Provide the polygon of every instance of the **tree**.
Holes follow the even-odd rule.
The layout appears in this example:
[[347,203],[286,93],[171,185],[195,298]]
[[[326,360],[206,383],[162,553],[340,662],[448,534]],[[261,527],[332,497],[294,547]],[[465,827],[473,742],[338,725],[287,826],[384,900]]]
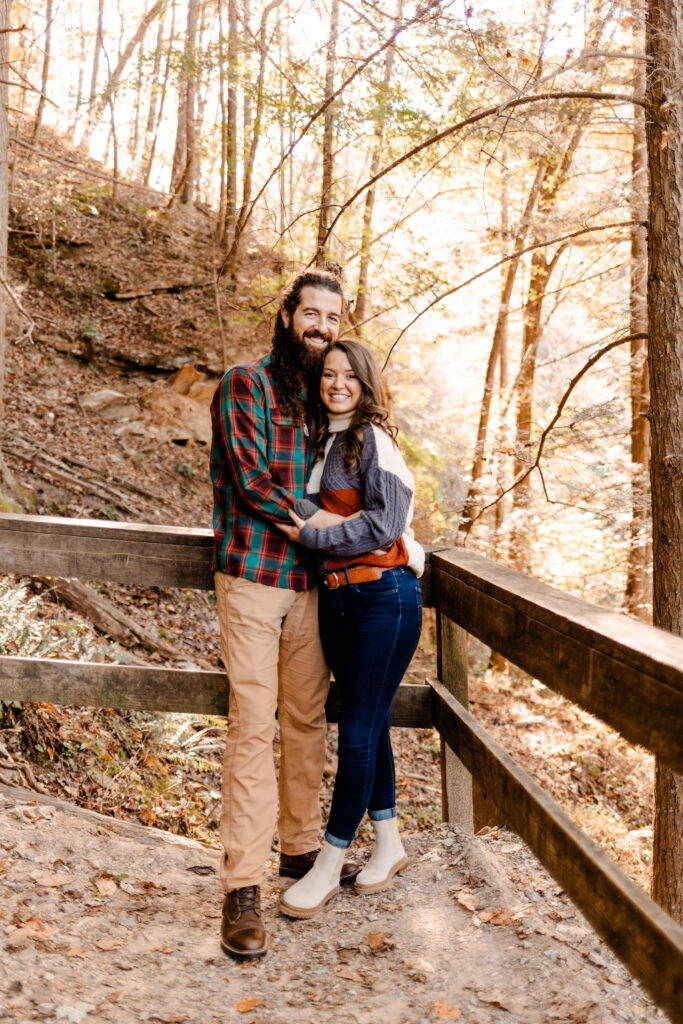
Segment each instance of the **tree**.
[[[367,192],[364,205],[358,278],[353,314],[353,320],[356,333],[360,337],[362,333],[361,327],[367,315],[368,283],[372,238],[372,224],[377,188],[374,184]],[[383,153],[385,128],[388,111],[389,91],[396,49],[392,46],[387,49],[384,62],[384,70],[377,99],[377,110],[374,126],[374,140],[369,172],[371,178],[375,176],[379,170]],[[401,24],[404,0],[400,0],[396,16],[395,29]]]
[[[632,340],[630,354],[631,454],[632,473],[631,492],[631,515],[625,600],[626,610],[637,617],[649,619],[648,607],[651,600],[651,533],[649,477],[650,467],[649,381],[647,351],[647,342],[643,337]],[[640,106],[634,105],[631,187],[631,203],[634,223],[631,229],[630,304],[631,335],[648,333],[647,298],[648,247],[646,218],[647,214],[647,148],[645,112]],[[634,94],[643,96],[645,92],[645,67],[643,61],[636,61],[634,75]],[[640,32],[634,34],[636,41],[640,43]]]
[[178,85],[177,127],[172,169],[170,191],[186,204],[192,200],[194,192],[196,138],[195,131],[198,68],[197,55],[197,36],[199,20],[199,0],[189,0],[182,68]]
[[39,100],[34,122],[33,137],[34,143],[37,139],[39,134],[46,97],[49,76],[51,56],[52,27],[53,13],[53,0],[47,0],[45,17],[46,23],[44,42],[43,64],[41,80],[41,88]]
[[157,0],[141,20],[136,30],[129,39],[120,55],[116,65],[109,73],[106,85],[100,94],[97,93],[97,63],[99,59],[98,40],[101,49],[103,44],[101,21],[104,0],[100,0],[95,56],[93,66],[93,75],[91,93],[91,103],[81,143],[85,148],[89,146],[94,130],[110,100],[120,83],[127,65],[138,45],[142,42],[148,28],[167,6],[169,0]]
[[327,259],[329,236],[330,213],[332,202],[332,192],[336,112],[336,105],[332,100],[335,90],[335,73],[336,51],[339,21],[339,0],[332,0],[330,20],[330,33],[327,48],[325,86],[324,100],[327,104],[324,114],[323,136],[321,157],[322,161],[322,177],[315,262],[317,266],[324,266]]
[[[9,148],[8,89],[5,75],[0,80],[0,277],[5,284],[0,289],[0,415],[2,411],[5,370],[6,334],[5,327],[6,313],[8,214],[8,168]],[[9,24],[11,0],[0,0],[0,65],[5,69],[9,63]],[[5,489],[12,485],[12,479],[0,450],[0,483]]]
[[[653,531],[653,624],[683,636],[683,380],[683,182],[683,95],[679,87],[683,68],[683,0],[650,0],[646,47],[648,61],[646,74],[648,107],[647,138],[650,183],[649,204],[649,259],[648,290],[651,456],[650,466]],[[656,766],[652,895],[678,922],[683,924],[683,778],[660,762]]]

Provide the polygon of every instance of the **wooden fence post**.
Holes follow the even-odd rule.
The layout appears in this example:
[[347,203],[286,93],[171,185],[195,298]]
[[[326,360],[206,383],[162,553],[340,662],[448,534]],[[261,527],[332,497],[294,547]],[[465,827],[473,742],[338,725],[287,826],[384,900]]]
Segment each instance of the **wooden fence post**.
[[[437,670],[439,680],[458,701],[469,711],[468,680],[468,633],[437,610],[436,614],[437,650]],[[472,777],[453,751],[442,738],[440,754],[442,789],[442,821],[456,824],[468,832],[473,832]]]

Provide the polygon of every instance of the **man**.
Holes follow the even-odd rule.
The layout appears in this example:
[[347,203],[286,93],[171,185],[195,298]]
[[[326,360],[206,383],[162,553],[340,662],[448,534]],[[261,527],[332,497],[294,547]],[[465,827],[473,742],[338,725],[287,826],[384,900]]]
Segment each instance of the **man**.
[[[224,850],[220,879],[225,892],[221,936],[222,950],[239,960],[265,956],[268,941],[261,916],[260,893],[263,865],[269,855],[276,818],[280,840],[280,875],[301,878],[316,860],[321,822],[319,796],[325,757],[325,702],[330,681],[318,634],[316,584],[308,558],[275,525],[291,523],[288,514],[296,498],[304,495],[306,481],[314,459],[312,403],[307,393],[308,379],[320,364],[326,345],[339,336],[344,296],[337,276],[314,270],[299,275],[285,293],[276,321],[271,353],[255,363],[233,367],[225,375],[212,401],[213,437],[210,467],[214,489],[214,570],[222,655],[230,686],[230,708],[223,776],[220,834]],[[276,708],[279,717],[281,751],[279,784],[275,776],[272,752]],[[359,869],[345,864],[341,880],[352,881]]]

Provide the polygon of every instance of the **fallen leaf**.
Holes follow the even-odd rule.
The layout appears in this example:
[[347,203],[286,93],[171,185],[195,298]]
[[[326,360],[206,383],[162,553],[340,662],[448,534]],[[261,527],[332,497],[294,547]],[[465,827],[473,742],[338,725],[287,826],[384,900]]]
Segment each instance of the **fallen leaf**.
[[111,951],[120,948],[121,943],[117,941],[114,938],[106,936],[95,942],[96,949],[97,948],[104,951]]
[[74,947],[67,950],[65,955],[70,958],[77,957],[81,957],[87,954],[87,950],[86,947],[80,947],[78,948]]
[[491,921],[495,915],[493,911],[482,911],[474,915],[471,921],[472,925],[478,928],[481,924],[486,923]]
[[392,940],[386,937],[383,931],[377,932],[370,932],[367,937],[368,945],[372,953],[377,954],[388,950],[394,948],[395,944]]
[[239,1013],[247,1013],[261,1005],[262,1005],[262,999],[257,997],[245,997],[233,1005]]
[[42,887],[48,888],[53,887],[60,887],[66,884],[74,881],[73,877],[65,873],[56,872],[42,875],[36,878],[36,885]]
[[101,877],[96,880],[95,885],[101,896],[112,896],[117,890],[117,886],[113,879],[105,877]]
[[352,981],[359,984],[363,984],[364,980],[360,974],[352,968],[345,965],[337,965],[334,969],[334,974],[342,979]]
[[461,890],[455,894],[456,899],[458,903],[473,913],[477,910],[479,903],[478,897],[466,890]]
[[349,963],[360,951],[360,947],[356,945],[355,946],[341,947],[336,950],[338,959],[342,963]]
[[402,961],[405,966],[411,971],[419,972],[425,974],[429,974],[434,973],[434,967],[427,961],[421,958],[410,958]]
[[67,1005],[56,1006],[55,1016],[57,1020],[65,1020],[73,1024],[80,1024],[95,1007],[93,1004],[81,1003],[80,1002],[71,1006]]
[[505,907],[493,914],[490,919],[491,923],[497,926],[506,926],[521,919],[526,912],[526,908],[516,907]]
[[521,1014],[525,1008],[526,1004],[526,998],[520,993],[510,992],[495,988],[488,991],[478,991],[477,994],[479,999],[483,1002],[495,1005],[507,1010],[511,1013],[517,1014]]
[[461,1007],[455,1005],[446,1000],[440,1000],[432,1004],[432,1009],[437,1019],[447,1019],[456,1021],[460,1018],[462,1011]]

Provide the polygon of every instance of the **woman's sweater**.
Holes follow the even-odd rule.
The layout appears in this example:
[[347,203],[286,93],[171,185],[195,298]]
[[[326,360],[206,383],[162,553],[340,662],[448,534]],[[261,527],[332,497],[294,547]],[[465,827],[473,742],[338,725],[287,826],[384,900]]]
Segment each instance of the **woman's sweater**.
[[395,442],[384,430],[373,424],[364,424],[362,460],[359,474],[351,475],[344,465],[342,434],[350,425],[351,414],[329,414],[329,435],[323,457],[314,466],[307,487],[307,497],[325,510],[345,516],[360,512],[358,516],[336,526],[316,529],[308,523],[302,527],[299,540],[302,545],[319,553],[319,572],[334,571],[354,565],[370,565],[385,568],[407,565],[420,577],[424,568],[424,551],[415,539],[411,526],[414,497],[414,481]]

